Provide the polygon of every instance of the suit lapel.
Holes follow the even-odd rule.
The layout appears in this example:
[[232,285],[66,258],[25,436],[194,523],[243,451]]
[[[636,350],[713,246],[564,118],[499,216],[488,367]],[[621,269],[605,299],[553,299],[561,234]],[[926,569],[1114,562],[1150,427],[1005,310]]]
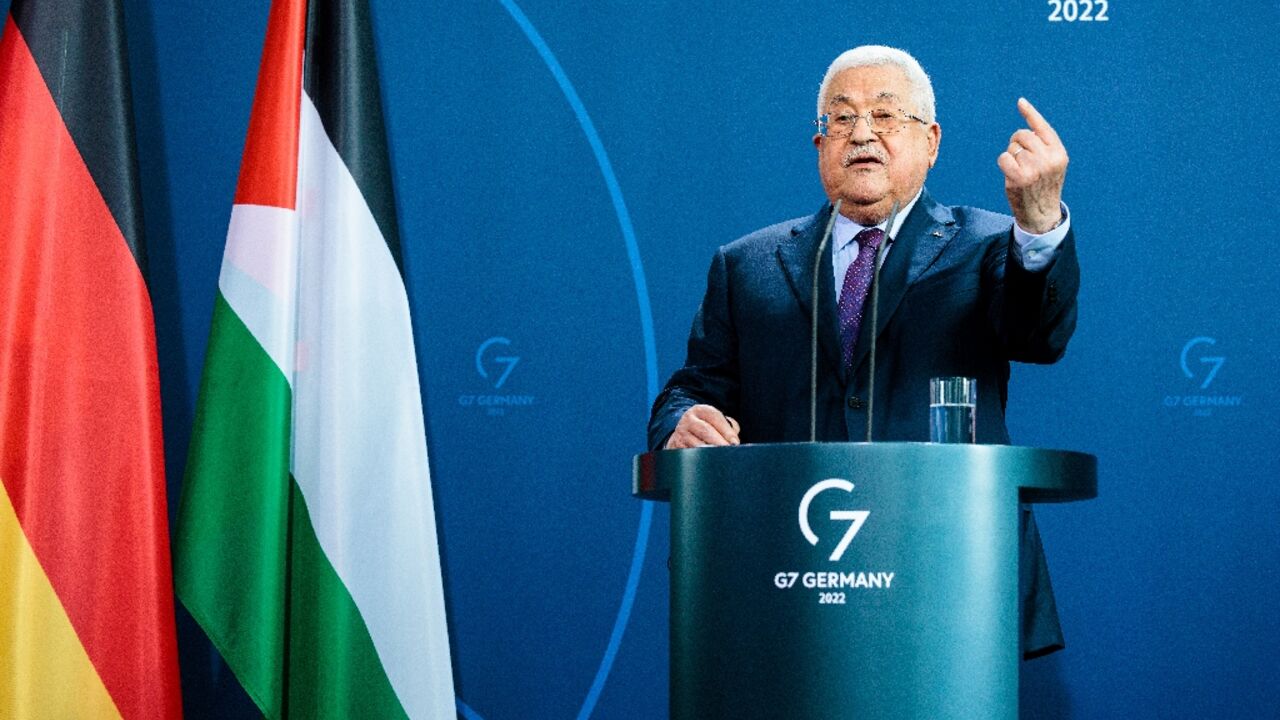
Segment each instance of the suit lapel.
[[[816,252],[831,212],[829,203],[822,210],[793,227],[789,237],[779,242],[776,253],[791,290],[805,317],[812,323],[812,298]],[[818,330],[819,344],[830,370],[839,376],[841,369],[841,355],[838,337],[838,325],[832,266],[832,247],[828,242],[818,267],[819,299]],[[805,357],[810,356],[806,347]]]
[[[889,249],[881,268],[880,277],[878,320],[875,333],[881,333],[891,319],[907,290],[933,263],[955,236],[958,229],[950,209],[935,202],[925,189]],[[872,311],[869,296],[852,363],[854,378],[862,369],[870,352]]]

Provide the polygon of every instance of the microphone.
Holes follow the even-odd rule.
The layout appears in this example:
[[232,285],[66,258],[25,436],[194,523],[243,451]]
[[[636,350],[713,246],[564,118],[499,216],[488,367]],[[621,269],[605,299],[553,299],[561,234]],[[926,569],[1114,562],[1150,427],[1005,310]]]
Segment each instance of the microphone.
[[895,221],[900,209],[899,204],[895,201],[891,209],[886,225],[885,240],[877,247],[873,265],[873,275],[871,291],[871,339],[869,373],[869,382],[866,427],[866,442],[873,442],[873,413],[875,398],[876,360],[876,351],[878,331],[878,301],[880,268],[883,252],[891,241],[890,234],[893,230]]
[[818,371],[818,330],[819,304],[819,282],[823,253],[830,240],[836,218],[842,205],[842,197],[835,201],[815,256],[813,269],[811,315],[811,405],[810,442],[816,442],[816,426]]

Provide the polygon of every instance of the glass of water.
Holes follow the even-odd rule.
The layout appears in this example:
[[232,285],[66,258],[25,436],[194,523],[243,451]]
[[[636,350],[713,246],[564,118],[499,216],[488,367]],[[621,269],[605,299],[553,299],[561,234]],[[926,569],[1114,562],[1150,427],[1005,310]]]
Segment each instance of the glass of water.
[[936,443],[976,443],[976,379],[961,377],[941,377],[930,379],[930,441]]

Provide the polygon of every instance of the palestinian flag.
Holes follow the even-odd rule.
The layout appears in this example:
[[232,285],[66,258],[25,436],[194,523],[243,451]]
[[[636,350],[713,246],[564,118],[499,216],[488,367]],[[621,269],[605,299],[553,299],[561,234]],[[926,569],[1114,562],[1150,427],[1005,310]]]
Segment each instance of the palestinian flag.
[[176,532],[178,593],[265,716],[272,718],[455,718],[456,714],[421,398],[402,265],[368,8],[363,0],[274,0],[221,272]]
[[160,402],[152,308],[146,281],[139,189],[122,10],[119,0],[14,0],[0,39],[0,620],[0,718],[164,718],[181,716],[168,536]]

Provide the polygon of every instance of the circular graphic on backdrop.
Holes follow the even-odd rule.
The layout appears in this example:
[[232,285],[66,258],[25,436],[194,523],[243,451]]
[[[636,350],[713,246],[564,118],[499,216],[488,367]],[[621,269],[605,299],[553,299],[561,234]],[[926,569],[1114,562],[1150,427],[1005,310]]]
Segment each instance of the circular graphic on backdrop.
[[[571,108],[590,146],[607,188],[625,243],[639,310],[646,371],[646,397],[651,402],[658,392],[656,349],[649,294],[633,226],[618,181],[598,133],[576,90],[548,45],[514,0],[499,0],[536,50],[552,75]],[[582,720],[591,717],[609,675],[630,619],[644,563],[652,523],[653,505],[652,501],[642,501],[640,517],[627,578],[606,649],[594,674],[592,683],[579,709],[577,719]],[[482,362],[483,351],[490,346],[508,346],[511,342],[508,338],[496,337],[488,340],[476,353],[477,368],[482,376],[488,377]],[[482,716],[470,707],[460,697],[455,700],[460,714],[468,720],[483,720]],[[514,367],[514,362],[507,361],[507,373]]]

